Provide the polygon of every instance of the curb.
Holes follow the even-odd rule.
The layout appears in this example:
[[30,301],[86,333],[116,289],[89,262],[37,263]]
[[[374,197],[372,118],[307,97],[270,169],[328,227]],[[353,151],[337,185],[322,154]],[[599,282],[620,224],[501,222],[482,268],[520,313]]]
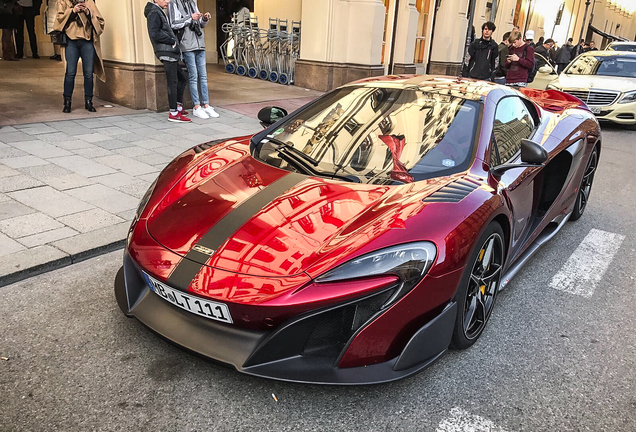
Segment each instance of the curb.
[[125,239],[121,239],[104,245],[99,246],[60,258],[56,259],[31,267],[25,268],[15,272],[0,276],[0,288],[29,278],[35,276],[55,270],[92,258],[123,248],[125,245]]

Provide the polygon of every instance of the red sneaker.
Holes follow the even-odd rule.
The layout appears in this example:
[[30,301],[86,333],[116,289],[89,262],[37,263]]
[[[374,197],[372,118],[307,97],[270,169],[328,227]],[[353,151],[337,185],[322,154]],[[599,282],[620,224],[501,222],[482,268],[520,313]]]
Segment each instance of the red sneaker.
[[182,113],[178,112],[177,113],[173,115],[171,112],[169,115],[168,121],[175,122],[191,122],[191,119],[188,118],[183,115]]
[[183,115],[187,115],[189,114],[188,111],[187,111],[182,107],[184,106],[179,106],[177,110],[177,111]]

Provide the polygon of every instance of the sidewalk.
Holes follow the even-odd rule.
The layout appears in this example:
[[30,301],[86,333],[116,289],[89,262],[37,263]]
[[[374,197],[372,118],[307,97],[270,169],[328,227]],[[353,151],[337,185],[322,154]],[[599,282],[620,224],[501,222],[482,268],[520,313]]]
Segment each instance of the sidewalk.
[[257,132],[261,127],[255,116],[246,116],[240,112],[256,112],[261,105],[275,104],[290,109],[305,103],[306,97],[282,101],[235,105],[235,111],[218,107],[220,119],[202,120],[194,117],[191,124],[169,123],[166,113],[151,113],[7,126],[0,128],[0,286],[121,247],[139,201],[151,183],[166,164],[183,151],[200,143]]

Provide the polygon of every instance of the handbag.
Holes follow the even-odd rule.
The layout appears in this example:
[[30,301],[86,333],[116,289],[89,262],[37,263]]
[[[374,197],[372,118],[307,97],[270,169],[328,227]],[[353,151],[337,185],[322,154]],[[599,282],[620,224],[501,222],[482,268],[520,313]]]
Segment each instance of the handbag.
[[51,38],[52,43],[58,45],[62,46],[66,46],[68,41],[68,39],[66,33],[62,31],[58,31],[54,30],[49,34]]

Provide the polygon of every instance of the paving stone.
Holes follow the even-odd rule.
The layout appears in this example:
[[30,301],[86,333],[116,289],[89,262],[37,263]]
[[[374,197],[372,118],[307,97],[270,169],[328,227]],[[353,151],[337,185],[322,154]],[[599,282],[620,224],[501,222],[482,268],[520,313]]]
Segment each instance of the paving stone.
[[10,201],[12,199],[6,195],[7,194],[1,193],[0,194],[0,202]]
[[130,147],[118,149],[114,150],[114,152],[126,157],[138,159],[136,158],[141,157],[140,161],[144,163],[143,157],[153,155],[153,151],[150,149],[134,146],[136,147]]
[[25,247],[18,243],[22,250],[11,253],[11,259],[4,260],[0,260],[0,275],[4,276],[37,267],[63,259],[68,258],[68,254],[52,246],[48,245],[39,246],[31,249],[23,250]]
[[161,147],[156,149],[156,152],[171,158],[174,158],[185,151],[183,149],[171,146],[167,146],[165,147]]
[[112,150],[122,148],[131,147],[135,145],[133,144],[115,139],[110,139],[112,140],[106,141],[96,142],[95,145],[108,150]]
[[[7,236],[1,233],[0,234],[0,256],[4,256],[11,255],[15,253],[25,249],[23,245]],[[13,263],[13,256],[11,260],[7,259],[0,259],[0,275],[8,273],[3,269],[11,267],[9,263]]]
[[26,133],[30,135],[34,135],[59,132],[53,128],[42,123],[32,123],[34,124],[29,124],[16,126],[20,131]]
[[74,173],[62,175],[61,176],[51,177],[41,180],[46,184],[53,187],[58,190],[62,191],[75,188],[82,187],[94,184],[92,180],[78,174]]
[[135,215],[136,211],[136,209],[131,209],[123,212],[117,213],[117,216],[121,218],[126,221],[132,221]]
[[87,210],[94,208],[94,206],[73,197],[63,192],[58,191],[49,186],[40,187],[8,193],[10,197],[24,204],[55,218]]
[[28,156],[28,153],[13,147],[2,147],[4,148],[0,148],[0,160],[4,161],[5,159],[19,157]]
[[0,220],[4,220],[33,213],[35,212],[35,210],[18,202],[3,194],[2,195],[7,198],[0,200]]
[[29,248],[32,248],[59,240],[67,238],[74,236],[78,234],[78,232],[68,227],[63,227],[41,233],[16,239],[18,242]]
[[3,164],[4,164],[12,168],[19,168],[35,166],[48,164],[49,162],[32,155],[27,155],[29,156],[24,156],[12,158],[3,159]]
[[90,159],[98,157],[113,155],[111,151],[95,145],[93,145],[89,148],[84,148],[73,150],[74,154],[85,157]]
[[137,182],[129,184],[116,187],[117,190],[127,194],[136,198],[139,200],[143,197],[150,186],[150,183],[145,181],[137,181]]
[[97,184],[67,191],[68,194],[80,200],[93,204],[93,205],[113,214],[138,207],[139,199],[133,197],[124,193],[100,184]]
[[44,180],[52,177],[63,176],[61,175],[71,174],[72,172],[64,168],[54,164],[50,163],[51,164],[37,166],[20,168],[19,171],[21,173],[35,178],[39,180]]
[[7,219],[0,221],[0,231],[12,238],[16,239],[22,237],[41,233],[49,230],[63,227],[63,225],[52,218],[42,213],[37,212]]
[[141,156],[135,157],[135,159],[154,166],[161,166],[161,168],[165,167],[173,158],[162,154],[148,154]]
[[138,178],[135,177],[122,172],[101,176],[92,178],[97,182],[111,188],[115,188],[139,182]]
[[74,124],[78,127],[90,129],[94,129],[98,128],[107,127],[111,124],[110,123],[102,121],[101,119],[84,119],[80,120],[74,121]]
[[[15,132],[19,130],[12,126],[0,126],[0,128],[2,131],[3,132]],[[1,132],[0,135],[1,137]]]
[[11,168],[10,168],[3,164],[0,164],[0,178],[7,177],[19,174],[19,172]]
[[96,128],[95,127],[94,132],[107,135],[114,136],[121,134],[124,134],[129,133],[127,130],[120,128],[116,126],[107,126],[109,127]]
[[60,240],[52,243],[52,245],[64,252],[71,255],[80,254],[89,250],[97,248],[120,241],[123,241],[126,237],[130,224],[129,222],[122,222],[122,223],[110,226],[85,233],[66,239]]
[[151,172],[155,172],[156,168],[136,160],[119,155],[114,155],[94,159],[94,161],[133,176],[146,174]]
[[131,132],[126,132],[128,133],[114,135],[113,137],[114,137],[121,141],[131,143],[145,139],[146,138],[142,135]]
[[197,133],[189,133],[182,136],[196,143],[197,144],[205,143],[211,141],[210,135],[208,135]]
[[15,145],[13,146],[21,150],[30,154],[44,159],[48,158],[66,156],[73,154],[69,151],[43,141],[37,140],[33,141],[27,141],[13,144]]
[[0,192],[11,192],[26,189],[42,186],[44,184],[36,179],[26,175],[20,174],[15,176],[5,177],[0,178]]
[[158,172],[156,173],[152,173],[144,175],[139,176],[136,178],[138,178],[149,183],[149,184],[155,181],[157,178],[159,174]]
[[134,143],[135,146],[151,150],[155,150],[155,149],[160,147],[164,147],[166,144],[159,140],[155,139],[153,139],[145,138],[144,140],[138,141]]
[[78,135],[77,134],[76,138],[92,143],[103,141],[106,141],[112,139],[112,137],[108,135],[106,135],[99,133],[90,133],[92,134]]
[[31,135],[25,133],[20,131],[12,132],[6,132],[2,129],[0,132],[0,141],[4,143],[11,143],[23,141],[28,141],[32,139]]
[[77,141],[71,141],[56,143],[55,145],[59,147],[70,151],[74,151],[80,149],[92,148],[92,144],[85,141],[79,140],[75,140]]
[[95,209],[59,218],[58,220],[68,226],[82,233],[93,231],[102,228],[123,222],[126,220],[100,209]]
[[74,137],[78,135],[91,134],[92,130],[90,126],[81,126],[74,123],[72,125],[60,127],[61,126],[55,126],[55,129],[68,135]]
[[116,172],[115,170],[92,160],[79,156],[69,156],[65,157],[49,159],[49,161],[88,178],[103,175],[110,174]]
[[38,138],[48,143],[53,144],[60,146],[60,144],[73,141],[79,141],[78,139],[70,135],[63,132],[58,132],[42,135]]

